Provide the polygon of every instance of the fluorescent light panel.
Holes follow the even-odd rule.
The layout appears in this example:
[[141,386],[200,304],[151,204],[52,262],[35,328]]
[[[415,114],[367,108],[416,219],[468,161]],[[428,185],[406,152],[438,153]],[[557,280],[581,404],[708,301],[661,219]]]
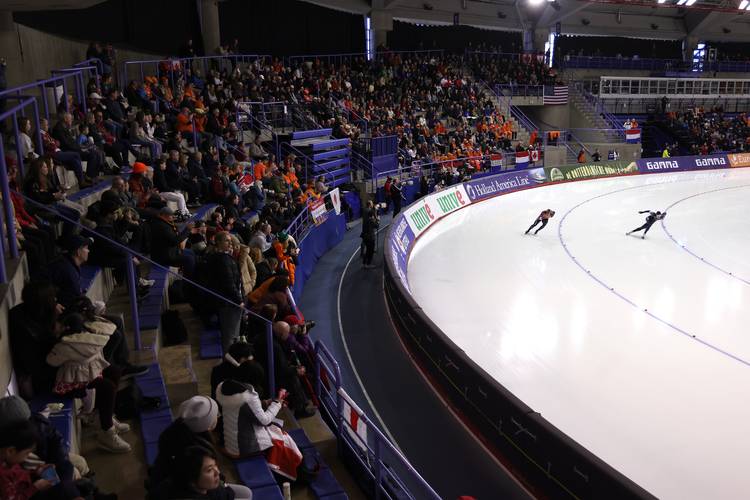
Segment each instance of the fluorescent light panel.
[[686,5],[687,6],[691,6],[697,1],[695,0],[687,0]]
[[741,10],[746,9],[746,8],[750,2],[747,0],[742,0],[739,5],[739,9]]

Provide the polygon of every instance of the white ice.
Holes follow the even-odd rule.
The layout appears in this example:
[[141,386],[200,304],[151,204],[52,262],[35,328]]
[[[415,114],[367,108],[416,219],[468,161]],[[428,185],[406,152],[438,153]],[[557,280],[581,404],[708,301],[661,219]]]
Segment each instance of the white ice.
[[[720,171],[635,176],[568,183],[500,196],[459,211],[438,222],[418,240],[410,258],[408,275],[411,291],[428,316],[484,370],[559,429],[651,493],[661,498],[732,499],[750,496],[750,475],[747,471],[750,430],[750,168]],[[670,206],[664,227],[657,222],[644,239],[624,234],[645,222],[638,210],[664,210]],[[553,208],[557,216],[536,236],[522,234],[541,210]]]

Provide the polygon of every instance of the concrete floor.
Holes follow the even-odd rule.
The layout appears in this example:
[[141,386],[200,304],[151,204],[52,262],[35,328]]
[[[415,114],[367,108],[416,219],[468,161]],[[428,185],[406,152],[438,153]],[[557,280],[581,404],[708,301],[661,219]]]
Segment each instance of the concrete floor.
[[[141,499],[145,497],[144,482],[147,471],[142,440],[140,438],[140,425],[136,419],[128,422],[133,429],[122,437],[134,447],[131,453],[115,455],[98,450],[96,446],[96,434],[99,426],[83,429],[81,451],[88,461],[91,469],[96,472],[96,481],[102,491],[116,493],[121,500]],[[282,416],[287,430],[302,427],[321,453],[336,477],[353,500],[365,498],[344,465],[337,459],[335,437],[319,416],[298,421],[286,409]],[[210,371],[220,360],[199,360],[199,335],[203,326],[188,304],[178,304],[171,307],[179,311],[188,332],[189,340],[185,345],[190,347],[192,368],[197,382],[197,393],[210,395]],[[117,286],[108,302],[108,312],[113,314],[124,313],[127,332],[132,332],[129,297],[125,286]],[[174,375],[173,371],[183,369],[185,364],[175,359],[167,360],[167,350],[162,350],[159,357],[164,377],[168,382]],[[228,482],[238,482],[236,471],[230,459],[219,454],[220,467]],[[293,485],[292,494],[295,499],[306,500],[315,498],[312,491],[305,486]],[[168,385],[173,412],[177,411],[180,401],[172,400],[174,392]],[[148,362],[148,357],[133,353],[134,362]],[[189,397],[183,389],[179,394]],[[128,341],[132,344],[132,335],[128,335]],[[183,377],[180,372],[176,377]]]

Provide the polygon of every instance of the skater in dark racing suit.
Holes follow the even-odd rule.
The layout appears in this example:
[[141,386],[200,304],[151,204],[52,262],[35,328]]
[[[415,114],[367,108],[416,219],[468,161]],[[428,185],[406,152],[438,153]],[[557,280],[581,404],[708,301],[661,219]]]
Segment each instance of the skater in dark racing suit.
[[533,233],[536,234],[547,225],[549,219],[555,215],[554,211],[550,209],[542,211],[533,224],[526,230],[525,234],[527,234],[536,226],[541,223],[541,227],[540,227]]
[[648,213],[645,223],[641,226],[633,230],[626,233],[627,236],[638,231],[645,230],[641,238],[644,239],[646,234],[654,223],[665,218],[666,212],[663,213],[659,211],[654,212],[649,210],[641,211],[637,212],[640,214]]

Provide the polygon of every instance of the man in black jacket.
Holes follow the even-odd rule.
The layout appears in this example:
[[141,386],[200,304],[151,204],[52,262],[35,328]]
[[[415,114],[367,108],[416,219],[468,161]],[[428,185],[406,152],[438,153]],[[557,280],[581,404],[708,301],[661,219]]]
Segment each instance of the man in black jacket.
[[56,320],[63,309],[55,300],[55,286],[49,282],[28,282],[24,287],[22,293],[23,302],[9,310],[8,327],[13,366],[20,393],[24,398],[30,399],[36,394],[50,393],[54,385],[57,370],[46,363],[46,356],[57,341],[54,331]]
[[95,147],[85,152],[78,143],[75,130],[73,127],[73,119],[72,114],[66,112],[53,129],[51,135],[60,142],[60,148],[66,152],[75,152],[79,154],[82,160],[87,161],[86,174],[88,180],[98,177],[103,165],[104,157],[102,152]]
[[240,270],[235,259],[231,255],[232,248],[231,237],[228,232],[219,232],[214,237],[216,251],[208,256],[207,266],[210,289],[222,296],[225,300],[216,297],[212,297],[219,320],[219,327],[221,332],[223,349],[226,353],[239,335],[242,317],[244,312],[244,294]]
[[390,189],[391,200],[393,204],[393,218],[401,211],[403,197],[402,192],[402,185],[398,179],[394,179],[393,183]]
[[373,268],[372,261],[377,237],[377,233],[379,225],[379,218],[375,209],[372,201],[368,201],[366,210],[362,218],[362,231],[361,235],[362,241],[362,259],[364,268]]
[[174,224],[174,211],[168,207],[161,208],[157,217],[153,217],[149,222],[151,239],[151,258],[156,262],[164,266],[170,266],[181,267],[184,275],[188,277],[192,277],[195,267],[195,255],[189,250],[184,250],[180,248],[188,237],[193,226],[192,222],[188,224],[179,232]]
[[[72,307],[87,292],[81,288],[81,266],[88,261],[89,253],[89,247],[92,243],[92,239],[82,237],[78,235],[71,235],[63,239],[62,245],[64,253],[49,264],[47,271],[49,280],[57,286],[57,302],[64,308]],[[149,368],[129,364],[129,350],[124,337],[124,325],[120,316],[104,316],[117,325],[117,329],[111,336],[104,348],[104,355],[107,361],[118,366],[122,369],[121,381],[147,372]]]
[[106,118],[120,125],[125,125],[125,112],[119,101],[119,91],[114,87],[109,90],[106,100],[105,98],[102,103],[106,109]]

